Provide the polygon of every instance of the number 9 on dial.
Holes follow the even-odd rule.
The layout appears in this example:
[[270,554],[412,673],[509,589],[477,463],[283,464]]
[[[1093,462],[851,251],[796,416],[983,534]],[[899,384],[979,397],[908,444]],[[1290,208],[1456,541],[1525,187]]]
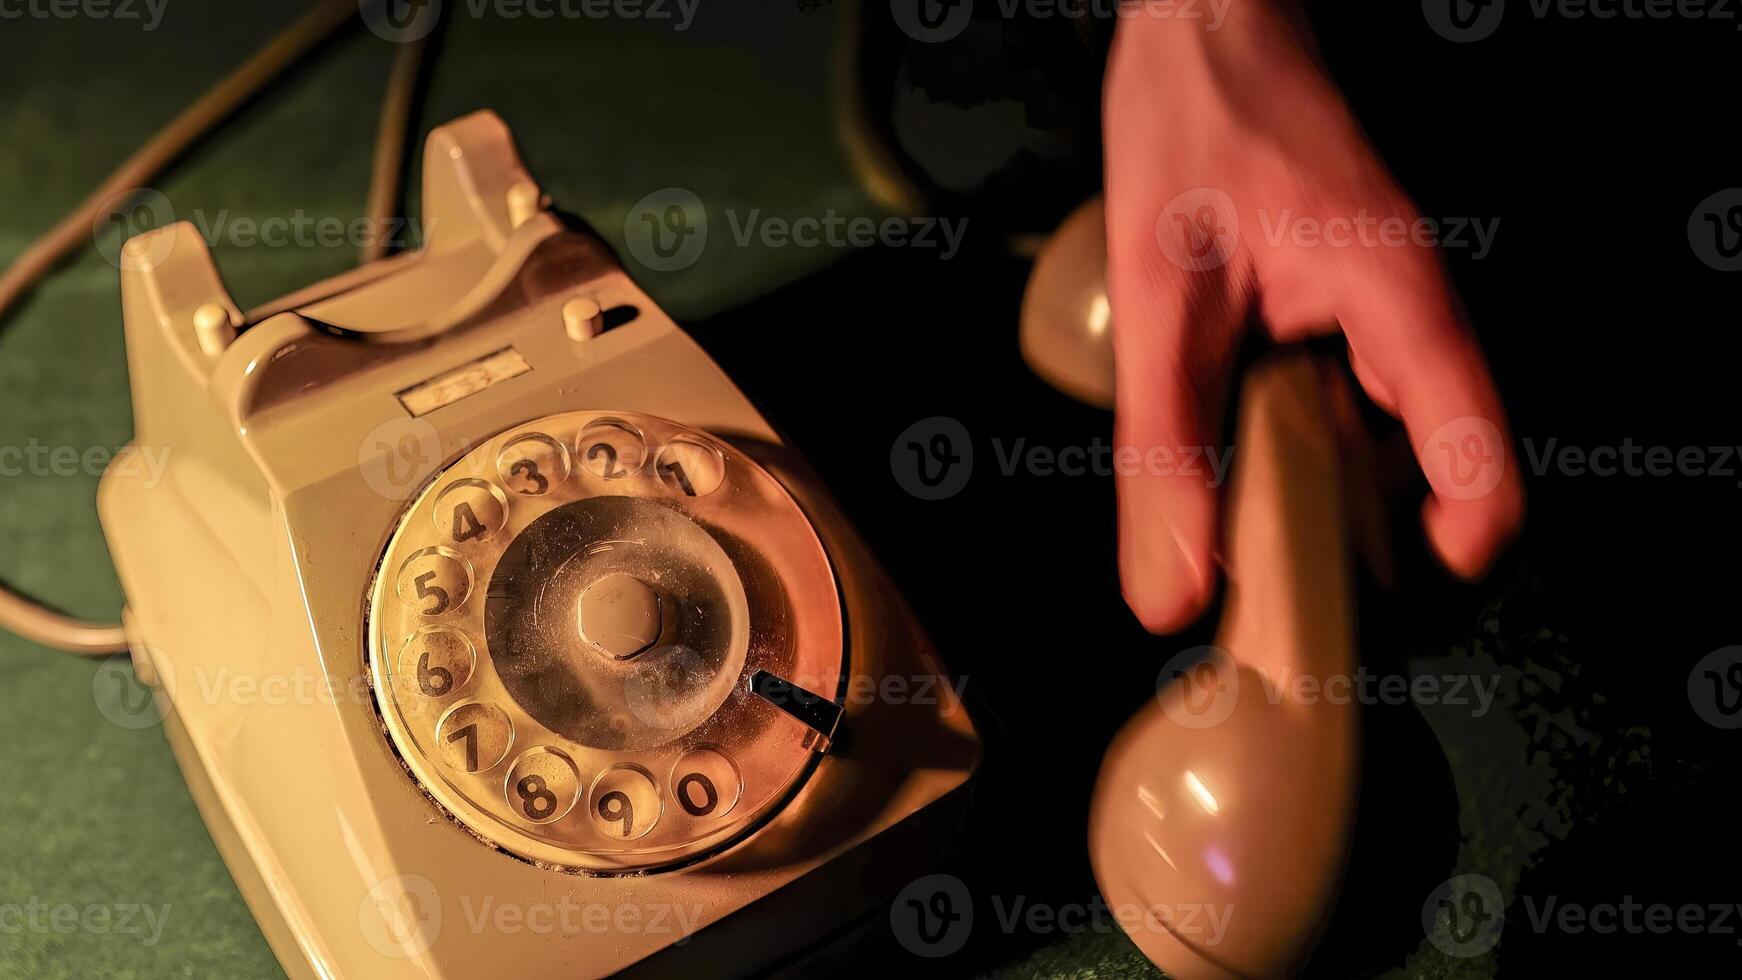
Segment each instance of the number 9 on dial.
[[594,783],[590,797],[591,819],[596,829],[607,839],[621,841],[638,839],[650,832],[659,820],[661,813],[660,793],[651,775],[637,765],[621,764],[605,771]]

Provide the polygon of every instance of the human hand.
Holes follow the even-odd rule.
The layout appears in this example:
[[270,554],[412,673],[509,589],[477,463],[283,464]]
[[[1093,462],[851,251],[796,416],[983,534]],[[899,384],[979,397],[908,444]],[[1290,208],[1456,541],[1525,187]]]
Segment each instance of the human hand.
[[[1273,3],[1236,4],[1216,31],[1189,20],[1130,16],[1119,27],[1106,80],[1105,113],[1108,279],[1117,367],[1116,441],[1119,446],[1176,451],[1215,446],[1234,350],[1251,322],[1281,342],[1340,331],[1346,337],[1355,374],[1370,397],[1403,421],[1432,491],[1421,509],[1429,544],[1452,572],[1468,579],[1481,574],[1523,521],[1524,500],[1508,427],[1484,359],[1459,311],[1430,236],[1420,235],[1416,211],[1392,180],[1310,52],[1300,19]],[[1126,600],[1147,628],[1160,633],[1181,629],[1200,613],[1216,589],[1217,491],[1203,475],[1132,470],[1117,477],[1121,573]],[[1289,233],[1300,226],[1318,230],[1312,237]]]

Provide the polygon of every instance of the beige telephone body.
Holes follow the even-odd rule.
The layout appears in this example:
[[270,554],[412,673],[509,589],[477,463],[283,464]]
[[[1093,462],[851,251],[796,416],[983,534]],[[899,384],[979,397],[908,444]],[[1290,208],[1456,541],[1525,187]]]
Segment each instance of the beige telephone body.
[[[124,248],[123,293],[138,445],[168,456],[161,484],[115,469],[100,487],[101,516],[129,603],[125,619],[136,670],[159,693],[173,750],[220,850],[281,963],[292,977],[577,977],[616,973],[736,975],[777,965],[875,906],[924,869],[946,844],[980,750],[973,725],[907,608],[808,470],[717,366],[632,282],[603,245],[552,216],[497,116],[481,112],[433,131],[425,154],[425,249],[341,275],[244,316],[223,288],[205,243],[185,222],[135,239]],[[912,697],[878,697],[897,676]]]

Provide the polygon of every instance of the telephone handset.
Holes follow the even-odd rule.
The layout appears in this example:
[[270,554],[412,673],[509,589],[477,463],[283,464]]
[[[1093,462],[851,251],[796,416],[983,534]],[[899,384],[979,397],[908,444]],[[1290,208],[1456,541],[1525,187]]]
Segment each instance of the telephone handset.
[[[876,906],[941,853],[980,745],[952,684],[925,683],[926,698],[856,697],[891,676],[939,679],[942,670],[904,604],[810,472],[714,363],[632,282],[601,243],[552,216],[496,115],[478,112],[430,134],[423,187],[429,238],[421,252],[373,263],[244,315],[224,289],[203,240],[185,223],[140,236],[122,250],[123,295],[138,444],[168,452],[167,479],[153,486],[117,469],[100,486],[100,513],[128,600],[124,623],[136,668],[168,705],[165,729],[212,834],[286,971],[293,976],[601,975],[628,969],[743,974],[793,954]],[[272,699],[231,697],[237,678],[311,695]],[[511,929],[479,910],[505,907],[551,927]],[[586,909],[602,909],[614,925],[600,933]]]

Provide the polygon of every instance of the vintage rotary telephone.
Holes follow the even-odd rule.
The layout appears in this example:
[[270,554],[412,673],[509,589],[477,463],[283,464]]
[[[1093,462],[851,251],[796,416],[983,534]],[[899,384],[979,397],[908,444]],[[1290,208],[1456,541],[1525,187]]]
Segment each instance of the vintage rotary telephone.
[[[0,586],[0,628],[85,656],[128,650],[138,679],[153,688],[171,745],[210,832],[281,964],[292,977],[732,975],[808,964],[939,857],[957,827],[981,747],[972,722],[909,610],[809,469],[713,361],[656,306],[593,233],[551,212],[497,115],[480,111],[429,134],[422,187],[426,238],[419,252],[390,258],[366,248],[364,266],[245,313],[224,289],[205,241],[185,222],[131,238],[119,256],[137,445],[168,460],[161,482],[113,467],[99,486],[99,512],[128,602],[120,624],[84,623]],[[321,0],[128,158],[97,191],[0,273],[0,317],[178,157],[358,15],[357,0]],[[392,215],[427,30],[401,43],[382,111],[368,214]],[[290,697],[231,697],[236,682]]]
[[[429,238],[420,252],[365,265],[244,316],[222,285],[203,239],[185,222],[131,239],[120,263],[138,446],[168,452],[167,478],[155,486],[117,468],[100,485],[99,511],[128,600],[123,624],[137,674],[164,699],[169,740],[214,838],[287,973],[312,977],[585,976],[619,971],[741,973],[778,963],[877,905],[939,854],[979,752],[974,726],[948,683],[926,698],[863,697],[886,678],[942,675],[911,614],[812,475],[722,371],[634,284],[602,242],[551,214],[498,116],[483,111],[437,129],[428,138],[423,190]],[[266,705],[213,695],[213,677],[311,678],[322,696]],[[582,909],[550,929],[479,927],[474,908]],[[605,910],[612,929],[585,928],[587,910]]]

